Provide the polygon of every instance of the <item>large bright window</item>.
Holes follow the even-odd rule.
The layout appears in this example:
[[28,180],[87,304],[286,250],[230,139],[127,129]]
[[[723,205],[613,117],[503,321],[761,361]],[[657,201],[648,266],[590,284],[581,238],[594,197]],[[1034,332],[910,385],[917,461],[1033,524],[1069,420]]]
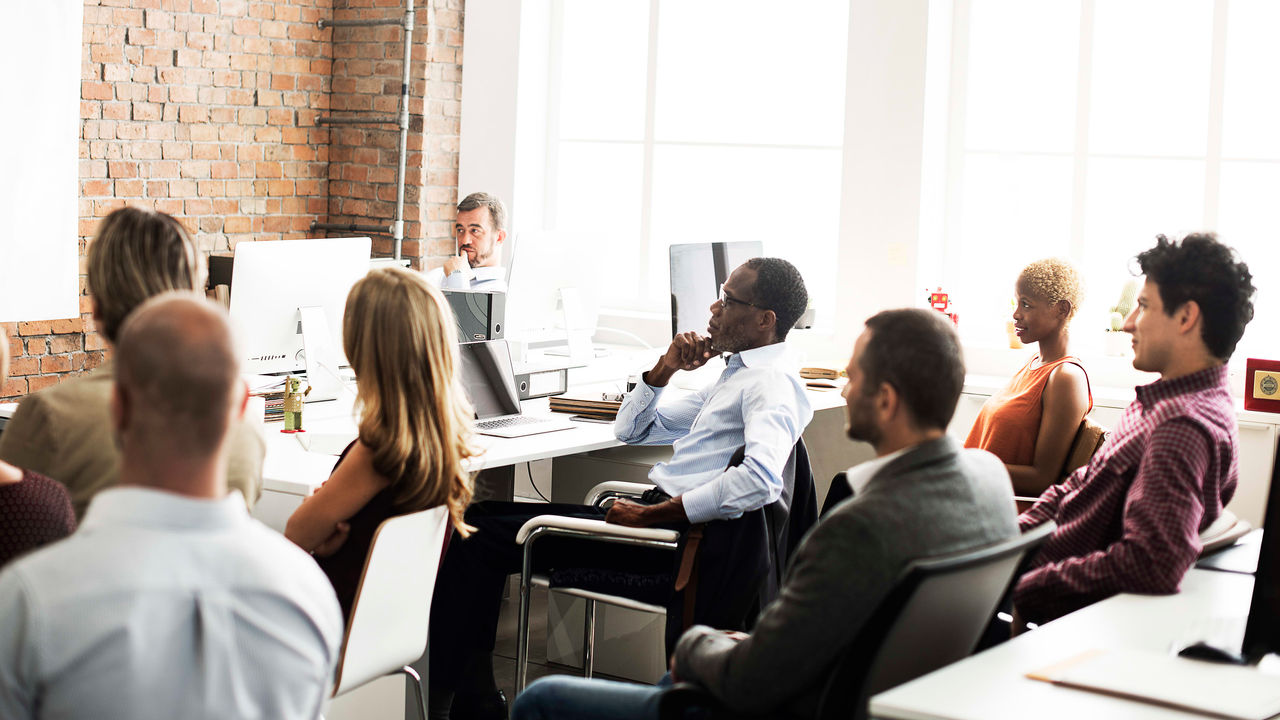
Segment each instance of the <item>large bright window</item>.
[[1076,262],[1087,280],[1087,299],[1073,328],[1078,352],[1097,351],[1107,316],[1132,268],[1131,257],[1152,245],[1155,235],[1211,229],[1239,251],[1255,275],[1258,313],[1235,356],[1280,356],[1280,344],[1268,330],[1280,322],[1277,227],[1280,216],[1280,85],[1274,78],[1280,55],[1272,30],[1280,24],[1280,3],[1267,0],[1066,0],[1045,3],[1022,0],[957,0],[954,7],[945,236],[941,281],[958,301],[967,343],[1002,345],[1014,279],[1021,266],[1040,257],[1065,256]]
[[840,199],[848,4],[845,0],[798,0],[784,5],[756,0],[556,0],[552,4],[545,223],[573,252],[566,255],[567,271],[603,305],[665,313],[668,301],[668,248],[671,244],[720,240],[759,240],[767,253],[789,259],[803,272],[816,308],[834,306]]

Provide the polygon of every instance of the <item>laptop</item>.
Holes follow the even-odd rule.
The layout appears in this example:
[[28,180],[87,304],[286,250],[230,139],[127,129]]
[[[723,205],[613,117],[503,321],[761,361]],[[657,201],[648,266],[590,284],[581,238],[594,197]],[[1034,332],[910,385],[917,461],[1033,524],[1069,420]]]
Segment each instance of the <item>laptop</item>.
[[480,434],[511,438],[570,429],[575,426],[567,419],[559,417],[536,417],[522,414],[507,343],[504,339],[459,344],[462,382],[476,413],[475,430]]

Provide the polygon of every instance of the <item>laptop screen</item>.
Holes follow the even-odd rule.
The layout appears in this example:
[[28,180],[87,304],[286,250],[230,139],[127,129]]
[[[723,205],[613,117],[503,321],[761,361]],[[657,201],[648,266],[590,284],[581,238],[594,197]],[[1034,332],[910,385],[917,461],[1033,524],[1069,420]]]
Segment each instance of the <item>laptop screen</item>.
[[503,339],[459,344],[462,382],[478,418],[483,419],[517,414],[521,412],[507,343]]

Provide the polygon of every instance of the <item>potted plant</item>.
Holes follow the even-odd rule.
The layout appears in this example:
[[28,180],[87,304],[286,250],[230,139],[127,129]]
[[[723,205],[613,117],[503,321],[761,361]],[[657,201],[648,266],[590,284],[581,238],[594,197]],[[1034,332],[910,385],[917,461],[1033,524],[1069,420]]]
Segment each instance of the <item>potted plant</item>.
[[1106,330],[1104,337],[1104,351],[1107,355],[1122,356],[1126,354],[1131,345],[1131,340],[1129,335],[1123,331],[1124,321],[1133,310],[1139,289],[1136,279],[1130,279],[1124,285],[1118,301],[1110,310],[1109,326]]

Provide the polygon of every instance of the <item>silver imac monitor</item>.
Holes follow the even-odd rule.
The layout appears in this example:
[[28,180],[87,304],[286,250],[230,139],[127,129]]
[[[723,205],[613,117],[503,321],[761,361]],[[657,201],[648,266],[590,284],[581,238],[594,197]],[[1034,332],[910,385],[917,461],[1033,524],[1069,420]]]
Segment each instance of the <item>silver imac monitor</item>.
[[704,333],[710,313],[709,308],[718,296],[720,286],[734,269],[746,260],[763,255],[762,243],[758,241],[738,241],[682,244],[671,245],[669,250],[672,335],[692,330]]
[[303,371],[307,366],[304,345],[304,318],[308,318],[309,335],[321,350],[336,357],[337,364],[347,364],[342,349],[342,319],[347,295],[355,282],[366,275],[370,266],[371,239],[366,237],[243,242],[236,245],[230,292],[230,318],[245,372],[262,374]]

